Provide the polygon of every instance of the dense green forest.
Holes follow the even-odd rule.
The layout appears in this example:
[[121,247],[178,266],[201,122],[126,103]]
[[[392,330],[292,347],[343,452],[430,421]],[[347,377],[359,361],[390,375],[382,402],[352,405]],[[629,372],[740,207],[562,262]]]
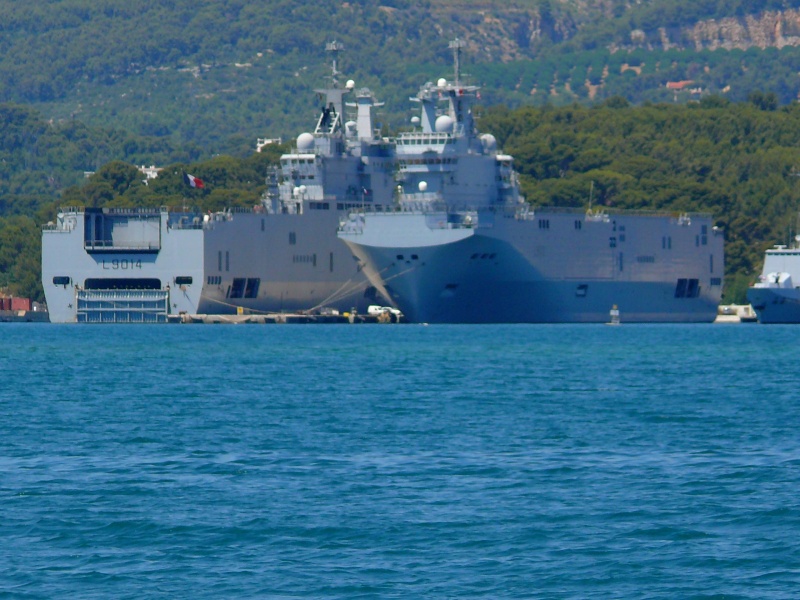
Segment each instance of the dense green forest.
[[[0,3],[0,288],[42,299],[39,277],[40,226],[54,217],[57,205],[154,205],[188,203],[211,208],[254,204],[262,193],[267,165],[313,122],[317,109],[312,89],[322,85],[332,66],[324,45],[335,38],[345,45],[337,65],[344,76],[372,89],[384,104],[377,116],[387,135],[405,126],[411,114],[408,99],[422,83],[453,75],[453,57],[446,42],[457,37],[465,43],[461,66],[466,80],[481,86],[480,129],[495,133],[505,150],[516,156],[526,196],[534,205],[585,205],[593,188],[593,201],[607,206],[712,212],[726,231],[727,271],[725,301],[743,301],[746,285],[757,275],[765,247],[788,239],[795,231],[800,165],[796,143],[800,133],[800,0],[731,1],[705,0],[510,0],[499,6],[476,0],[413,1],[167,0],[133,3],[116,0],[30,0],[24,3]],[[207,188],[186,193],[178,175],[187,168],[208,182]],[[257,137],[282,137],[285,142],[257,155],[253,150]],[[158,179],[145,185],[136,165],[165,167]]]

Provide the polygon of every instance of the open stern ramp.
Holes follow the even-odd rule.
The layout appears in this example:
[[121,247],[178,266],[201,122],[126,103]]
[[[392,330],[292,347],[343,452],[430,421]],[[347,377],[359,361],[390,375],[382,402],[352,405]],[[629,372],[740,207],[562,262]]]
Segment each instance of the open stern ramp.
[[76,293],[77,307],[77,322],[82,323],[167,323],[169,310],[169,292],[161,290],[81,290]]

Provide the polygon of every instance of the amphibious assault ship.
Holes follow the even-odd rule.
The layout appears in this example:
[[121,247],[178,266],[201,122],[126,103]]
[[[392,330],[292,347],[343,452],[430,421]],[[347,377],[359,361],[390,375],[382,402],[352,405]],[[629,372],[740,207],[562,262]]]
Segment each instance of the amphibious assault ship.
[[353,211],[339,229],[339,237],[349,245],[375,288],[390,298],[410,322],[607,322],[612,309],[622,322],[713,322],[721,296],[724,267],[722,231],[714,226],[710,215],[532,208],[521,197],[512,157],[499,151],[493,135],[477,133],[472,110],[479,88],[461,83],[459,68],[461,42],[451,42],[455,65],[454,80],[425,84],[414,99],[422,111],[413,121],[414,130],[401,134],[396,141],[398,190],[393,212],[361,208]]
[[[42,263],[43,284],[51,322],[162,322],[180,314],[222,314],[239,312],[306,312],[326,308],[365,313],[369,304],[383,303],[344,243],[336,238],[341,218],[354,208],[369,206],[376,210],[393,202],[393,146],[379,137],[373,127],[372,111],[376,103],[369,89],[356,90],[352,80],[340,87],[336,56],[341,46],[335,42],[327,46],[333,54],[332,85],[316,91],[324,101],[314,131],[299,134],[294,150],[280,157],[280,170],[270,178],[264,198],[253,210],[227,211],[212,213],[155,209],[69,208],[59,211],[56,221],[43,228]],[[346,109],[355,115],[355,120],[345,120]]]

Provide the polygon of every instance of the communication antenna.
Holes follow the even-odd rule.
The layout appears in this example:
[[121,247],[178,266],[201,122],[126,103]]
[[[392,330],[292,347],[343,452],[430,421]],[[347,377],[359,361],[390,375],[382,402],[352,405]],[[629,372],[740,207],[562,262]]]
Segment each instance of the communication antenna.
[[449,43],[449,48],[453,49],[454,57],[454,70],[455,80],[454,82],[456,86],[460,86],[460,59],[461,49],[467,45],[462,41],[457,38]]
[[330,52],[333,56],[332,67],[332,76],[334,87],[338,86],[337,76],[341,74],[338,70],[338,57],[339,51],[344,49],[344,45],[336,41],[326,44],[326,51]]

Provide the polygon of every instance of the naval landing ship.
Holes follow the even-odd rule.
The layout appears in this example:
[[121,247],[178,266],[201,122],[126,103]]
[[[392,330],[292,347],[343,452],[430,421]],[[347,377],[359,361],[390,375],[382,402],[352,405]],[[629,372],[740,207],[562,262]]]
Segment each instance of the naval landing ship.
[[[368,89],[356,90],[353,81],[339,86],[336,57],[340,46],[334,42],[327,47],[334,54],[332,86],[317,91],[323,101],[314,131],[299,134],[294,150],[281,157],[279,171],[269,178],[267,192],[254,210],[217,212],[212,214],[188,211],[96,208],[61,209],[55,222],[43,228],[42,267],[43,284],[51,322],[162,322],[181,314],[226,314],[244,310],[254,312],[291,312],[327,309],[367,311],[368,304],[384,304],[345,244],[336,238],[340,221],[353,208],[379,210],[392,204],[395,183],[393,178],[394,148],[373,129],[372,110],[377,104]],[[355,119],[345,120],[346,108]]]
[[452,42],[455,66],[454,80],[425,84],[415,98],[421,114],[411,120],[415,130],[401,134],[396,141],[398,168],[396,177],[397,191],[394,212],[356,209],[339,229],[339,237],[353,250],[375,288],[391,299],[409,321],[477,323],[502,322],[608,322],[611,314],[621,322],[713,322],[721,296],[724,267],[722,231],[713,225],[711,215],[596,211],[530,207],[521,196],[512,157],[499,151],[493,135],[477,133],[472,110],[479,88],[461,83],[459,69],[461,42]]

